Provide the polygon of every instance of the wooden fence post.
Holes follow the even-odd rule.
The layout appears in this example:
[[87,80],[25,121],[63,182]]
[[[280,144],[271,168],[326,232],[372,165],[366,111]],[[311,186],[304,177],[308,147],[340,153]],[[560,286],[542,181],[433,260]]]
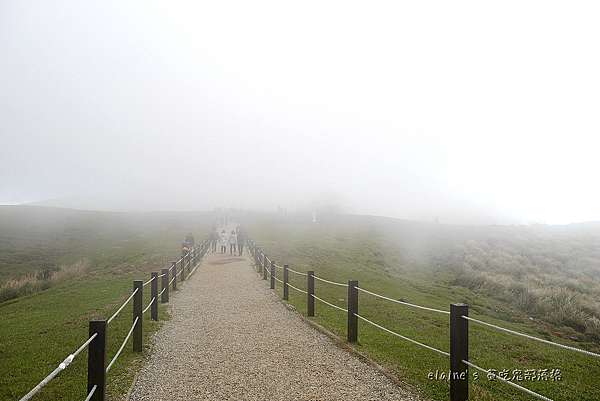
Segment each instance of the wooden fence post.
[[161,270],[162,280],[161,289],[162,293],[161,298],[161,303],[168,303],[169,301],[169,269],[163,269]]
[[184,254],[181,259],[181,280],[182,282],[185,281],[185,266],[186,268],[185,261],[185,254]]
[[263,266],[262,264],[263,272],[263,280],[267,280],[267,259],[265,254],[263,254]]
[[261,266],[260,255],[260,249],[257,248],[255,253],[256,263],[256,272],[259,273],[260,273]]
[[288,299],[289,301],[289,289],[288,285],[289,279],[289,270],[288,272],[289,267],[286,263],[283,268],[283,299],[287,301]]
[[98,335],[89,343],[88,356],[87,387],[88,394],[95,385],[96,389],[90,401],[105,401],[106,375],[106,325],[106,320],[91,320],[89,323],[89,337],[96,333]]
[[271,261],[270,268],[270,275],[271,273],[270,282],[270,289],[275,289],[275,266],[274,261]]
[[259,265],[260,263],[259,269],[259,273],[265,273],[263,272],[264,268],[264,265],[265,255],[263,251],[261,249],[259,257]]
[[348,310],[347,319],[347,341],[350,343],[356,343],[358,338],[358,319],[356,315],[358,312],[358,281],[349,280],[348,283],[347,306]]
[[308,271],[307,274],[307,316],[313,317],[315,312],[315,301],[314,297],[315,289],[314,282],[315,284],[314,277],[314,271]]
[[137,288],[137,291],[133,299],[133,315],[132,322],[137,319],[137,323],[134,329],[133,334],[133,352],[142,352],[142,345],[143,337],[142,324],[143,316],[142,312],[143,306],[142,307],[143,297],[143,280],[133,280],[133,288],[134,292]]
[[171,262],[172,265],[171,270],[172,268],[172,273],[173,281],[172,288],[175,292],[177,289],[177,263],[174,261]]
[[451,374],[450,381],[450,401],[464,401],[468,400],[468,367],[462,360],[468,361],[468,321],[461,316],[468,316],[468,305],[464,304],[450,304],[450,370]]
[[152,304],[150,308],[151,314],[151,319],[155,321],[158,321],[158,302],[159,304],[158,295],[158,273],[156,272],[152,272],[151,274],[153,281],[152,279],[151,286],[151,293],[150,300],[154,299],[154,302]]

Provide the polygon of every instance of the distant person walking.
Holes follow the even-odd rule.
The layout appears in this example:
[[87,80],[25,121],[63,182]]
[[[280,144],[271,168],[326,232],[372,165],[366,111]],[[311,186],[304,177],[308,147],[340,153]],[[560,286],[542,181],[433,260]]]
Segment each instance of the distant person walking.
[[238,226],[237,233],[237,242],[238,256],[242,256],[244,246],[245,242],[245,235],[242,229]]
[[230,254],[231,255],[235,254],[236,250],[237,240],[237,236],[235,230],[232,230],[229,236]]
[[219,236],[216,230],[217,229],[213,229],[210,234],[209,237],[211,250],[214,254],[217,250],[217,244]]
[[225,254],[227,250],[228,236],[225,230],[223,229],[220,235],[220,249],[222,254]]

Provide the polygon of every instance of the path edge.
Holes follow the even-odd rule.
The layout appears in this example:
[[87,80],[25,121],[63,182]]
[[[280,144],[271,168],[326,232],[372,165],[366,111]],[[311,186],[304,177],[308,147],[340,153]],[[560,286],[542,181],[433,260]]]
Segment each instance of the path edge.
[[297,315],[302,321],[310,326],[317,331],[326,336],[331,340],[331,342],[339,348],[351,354],[361,361],[372,367],[394,383],[398,387],[410,393],[419,401],[432,401],[428,398],[425,398],[421,391],[416,387],[403,381],[390,369],[380,364],[342,339],[342,338],[318,323],[309,319],[300,312],[292,305],[283,301],[280,297],[276,297],[279,302],[290,311]]

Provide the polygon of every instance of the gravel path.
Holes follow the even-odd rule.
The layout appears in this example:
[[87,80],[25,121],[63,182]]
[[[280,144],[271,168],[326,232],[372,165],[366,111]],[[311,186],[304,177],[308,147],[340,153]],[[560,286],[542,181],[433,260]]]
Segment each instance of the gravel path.
[[208,256],[192,277],[171,299],[170,305],[172,317],[155,336],[152,354],[138,376],[131,393],[130,400],[258,400],[262,401],[291,400],[381,400],[412,401],[418,399],[400,388],[374,368],[332,343],[330,339],[305,323],[296,313],[287,309],[253,270],[248,259],[231,257],[216,254]]

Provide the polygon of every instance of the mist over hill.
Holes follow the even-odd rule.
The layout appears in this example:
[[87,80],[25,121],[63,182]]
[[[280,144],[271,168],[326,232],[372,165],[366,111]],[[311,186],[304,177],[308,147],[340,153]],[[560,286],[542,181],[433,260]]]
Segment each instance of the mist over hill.
[[[402,277],[406,273],[424,274],[428,281],[443,288],[461,287],[486,298],[498,300],[509,309],[551,325],[574,338],[600,340],[600,222],[563,225],[456,225],[414,221],[381,217],[349,215],[328,215],[312,225],[307,215],[301,218],[271,218],[273,236],[282,236],[281,242],[303,237],[306,259],[311,260],[313,254],[324,255],[333,263],[342,263],[360,270],[369,265],[380,274],[389,274]],[[487,312],[497,314],[501,308]]]

